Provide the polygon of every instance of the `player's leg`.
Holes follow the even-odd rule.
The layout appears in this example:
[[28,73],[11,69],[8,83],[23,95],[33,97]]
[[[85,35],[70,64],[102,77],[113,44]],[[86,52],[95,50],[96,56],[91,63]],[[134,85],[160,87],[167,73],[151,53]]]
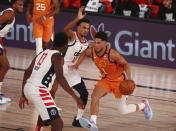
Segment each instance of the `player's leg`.
[[50,41],[52,37],[54,29],[54,18],[52,17],[48,18],[44,21],[43,25],[44,27],[43,37],[42,39],[43,41],[43,46],[42,44],[43,50],[49,49],[48,48],[48,44]]
[[91,96],[91,105],[90,109],[91,115],[90,120],[88,120],[84,118],[80,118],[79,123],[80,121],[81,126],[88,129],[91,129],[91,131],[97,131],[98,129],[97,125],[96,124],[97,117],[99,110],[99,100],[106,95],[107,95],[107,93],[111,91],[107,83],[106,84],[106,80],[100,80],[95,86],[95,87]]
[[[82,99],[84,106],[86,106],[88,99],[88,92],[85,85],[84,81],[81,79],[81,83],[78,84],[72,87],[80,94],[80,98]],[[74,119],[72,123],[72,126],[81,127],[79,121],[80,118],[82,118],[84,111],[85,107],[84,109],[79,109],[78,107],[78,111],[77,114]]]
[[2,91],[1,90],[3,82],[3,80],[9,68],[9,64],[8,60],[4,51],[4,49],[0,44],[0,104],[5,104],[7,102],[11,102],[11,99],[9,98],[5,98],[3,95]]
[[[53,99],[55,98],[55,94],[58,88],[58,81],[55,79],[52,87],[50,91],[50,93]],[[41,118],[39,114],[37,122],[36,131],[42,131],[43,129],[44,123]]]
[[55,103],[48,89],[44,87],[35,87],[32,85],[28,83],[27,83],[24,88],[24,93],[27,99],[33,103],[39,114],[41,118],[44,123],[44,125],[51,125],[52,129],[52,131],[61,131],[63,127],[63,123],[59,115],[59,113]]
[[[120,114],[127,114],[132,113],[138,111],[142,111],[149,108],[151,109],[149,105],[148,100],[146,100],[138,104],[127,104],[127,97],[129,96],[122,95],[120,99],[119,96],[120,96],[119,94],[119,90],[118,88],[114,88],[113,91],[114,94],[117,99],[117,107]],[[119,82],[116,86],[116,84],[112,85],[113,87],[117,87],[119,86]],[[146,115],[149,117],[147,118],[145,114],[146,119],[151,119],[152,116]],[[152,109],[151,112],[152,114]]]
[[36,55],[37,55],[41,52],[43,51],[42,44],[43,31],[43,27],[42,24],[39,24],[35,22],[35,18],[33,21],[33,36],[36,42]]

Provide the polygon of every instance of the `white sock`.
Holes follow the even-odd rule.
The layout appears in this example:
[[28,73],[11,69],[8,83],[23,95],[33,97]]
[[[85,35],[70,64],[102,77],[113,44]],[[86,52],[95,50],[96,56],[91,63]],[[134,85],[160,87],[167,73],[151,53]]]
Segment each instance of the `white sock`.
[[79,109],[78,107],[78,114],[77,112],[76,120],[80,120],[78,119],[82,118],[84,111],[83,109]]
[[34,39],[36,40],[36,55],[37,55],[41,52],[43,51],[42,44],[42,38],[38,38]]
[[91,115],[90,121],[91,119],[96,125],[97,116],[95,115]]
[[145,108],[145,104],[143,103],[139,103],[138,106],[139,106],[139,110],[143,110]]
[[0,82],[0,95],[1,93],[1,89],[3,82]]

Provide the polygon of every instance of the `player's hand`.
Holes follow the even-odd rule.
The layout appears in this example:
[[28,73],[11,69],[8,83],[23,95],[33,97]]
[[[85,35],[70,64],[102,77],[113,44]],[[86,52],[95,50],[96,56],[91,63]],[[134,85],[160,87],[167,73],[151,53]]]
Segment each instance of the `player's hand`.
[[30,24],[32,21],[32,17],[30,13],[26,13],[26,19],[28,24]]
[[42,16],[37,19],[36,20],[37,23],[39,24],[45,20],[46,20],[46,17],[44,16]]
[[85,104],[84,106],[83,103],[81,99],[79,97],[76,102],[77,102],[77,104],[78,108],[83,109],[85,108]]
[[77,70],[78,68],[78,66],[76,65],[71,65],[73,66],[68,66],[68,69],[71,70]]
[[28,105],[29,105],[28,101],[25,96],[21,96],[19,101],[19,105],[20,109],[24,109],[25,105],[24,107],[25,103]]
[[86,15],[86,13],[83,14],[84,6],[81,6],[79,9],[78,13],[78,17],[77,15],[78,19],[83,19]]

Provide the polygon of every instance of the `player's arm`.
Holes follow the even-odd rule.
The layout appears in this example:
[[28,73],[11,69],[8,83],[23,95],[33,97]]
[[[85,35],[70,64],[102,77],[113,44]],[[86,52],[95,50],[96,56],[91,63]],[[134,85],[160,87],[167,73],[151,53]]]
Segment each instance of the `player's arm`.
[[56,75],[56,79],[60,84],[65,91],[73,97],[73,98],[77,103],[77,105],[78,107],[83,109],[84,107],[82,101],[74,92],[70,87],[67,82],[63,74],[63,65],[64,61],[63,57],[58,54],[54,54],[51,59],[52,64],[54,67],[54,68]]
[[89,48],[87,49],[83,52],[81,54],[78,60],[75,65],[68,67],[73,70],[74,69],[78,69],[79,65],[83,62],[85,58],[89,56],[90,57],[92,57],[91,53],[91,49],[93,48]]
[[116,63],[117,63],[124,66],[124,69],[127,75],[127,77],[130,81],[131,79],[131,74],[130,67],[128,63],[124,58],[124,57],[119,54],[118,52],[113,49],[112,49],[110,53],[110,58],[112,61],[116,61]]
[[45,15],[46,18],[48,18],[57,14],[60,12],[59,4],[58,0],[52,0],[54,6],[54,10],[53,8],[52,12],[48,13],[50,14]]
[[13,21],[14,17],[14,15],[13,11],[9,10],[5,10],[7,11],[4,11],[2,15],[0,15],[0,25],[5,24],[3,23],[8,23],[9,24]]
[[22,110],[24,107],[25,101],[28,105],[28,100],[26,98],[24,94],[24,87],[28,78],[31,76],[33,68],[34,68],[35,61],[36,57],[35,57],[28,68],[26,70],[23,77],[22,90],[21,96],[19,102],[19,106]]
[[32,22],[32,17],[31,13],[32,15],[33,4],[33,0],[29,0],[27,7],[26,15],[26,19],[28,23]]
[[78,21],[86,16],[86,14],[82,14],[84,9],[84,7],[80,7],[82,8],[79,8],[78,14],[76,18],[69,23],[64,27],[64,31],[67,35],[69,39],[69,41],[74,41],[75,37],[74,36],[74,31],[73,33],[72,28],[76,25]]

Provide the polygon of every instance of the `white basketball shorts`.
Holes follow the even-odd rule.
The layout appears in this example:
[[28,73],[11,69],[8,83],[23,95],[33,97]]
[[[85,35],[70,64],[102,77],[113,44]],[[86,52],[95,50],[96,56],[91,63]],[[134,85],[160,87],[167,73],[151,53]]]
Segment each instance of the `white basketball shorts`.
[[53,120],[59,117],[59,113],[57,109],[56,105],[49,91],[46,87],[40,87],[34,86],[30,83],[26,83],[24,89],[24,93],[26,98],[31,102],[32,102],[40,115],[43,121],[44,120]]

